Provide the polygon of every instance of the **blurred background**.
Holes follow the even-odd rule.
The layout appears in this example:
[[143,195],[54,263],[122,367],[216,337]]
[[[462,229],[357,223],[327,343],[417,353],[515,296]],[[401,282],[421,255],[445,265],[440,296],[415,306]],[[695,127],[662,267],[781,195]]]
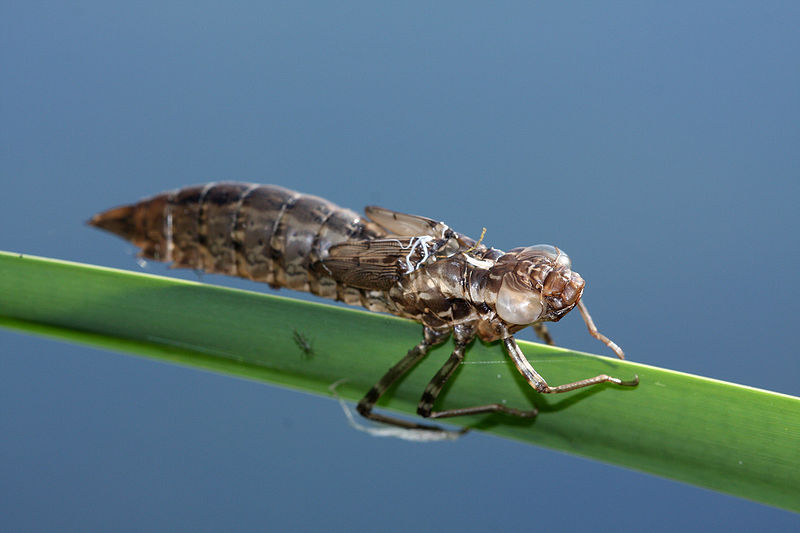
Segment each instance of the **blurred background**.
[[[565,249],[588,284],[584,298],[598,325],[636,361],[798,396],[798,208],[800,185],[800,6],[793,2],[571,3],[567,5],[459,2],[416,3],[108,2],[0,2],[0,249],[139,271],[132,246],[83,224],[95,212],[178,186],[223,179],[281,184],[359,210],[367,203],[434,217],[475,238],[487,226],[486,243],[502,249],[547,242]],[[257,383],[0,330],[0,529],[7,531],[262,531],[394,531],[624,528],[668,531],[789,530],[798,516],[743,500],[576,457],[474,433],[455,443],[425,445],[370,437],[349,428],[336,402]],[[551,328],[558,345],[605,355],[575,313]],[[269,292],[268,286],[205,275],[204,281]],[[196,275],[149,262],[144,271],[196,279]]]

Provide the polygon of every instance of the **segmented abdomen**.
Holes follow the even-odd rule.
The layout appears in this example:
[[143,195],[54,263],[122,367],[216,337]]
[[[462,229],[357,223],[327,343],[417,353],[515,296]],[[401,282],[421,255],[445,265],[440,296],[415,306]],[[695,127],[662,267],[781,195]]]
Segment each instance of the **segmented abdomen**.
[[329,276],[320,261],[325,258],[331,245],[350,240],[372,239],[385,233],[375,225],[352,211],[315,196],[298,193],[278,186],[228,182],[220,182],[184,188],[154,196],[138,203],[109,210],[93,217],[90,223],[131,241],[141,248],[142,257],[163,261],[172,261],[174,267],[184,267],[242,277],[296,290],[308,291],[323,297],[339,299],[351,304],[361,304],[372,309],[386,311],[384,299],[370,293],[342,286]]

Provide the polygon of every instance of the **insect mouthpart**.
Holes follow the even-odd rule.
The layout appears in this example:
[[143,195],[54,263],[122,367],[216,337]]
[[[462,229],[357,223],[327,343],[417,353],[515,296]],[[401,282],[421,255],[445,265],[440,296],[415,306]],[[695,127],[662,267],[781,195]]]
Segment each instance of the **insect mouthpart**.
[[581,297],[585,286],[585,282],[579,274],[570,270],[564,271],[551,271],[547,276],[544,282],[542,290],[543,298],[547,305],[549,311],[547,320],[557,321],[565,315],[577,304]]

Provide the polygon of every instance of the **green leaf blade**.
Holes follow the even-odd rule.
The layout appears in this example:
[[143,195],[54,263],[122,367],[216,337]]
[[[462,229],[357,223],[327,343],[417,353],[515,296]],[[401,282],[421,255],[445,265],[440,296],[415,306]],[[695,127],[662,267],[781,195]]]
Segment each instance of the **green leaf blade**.
[[[344,377],[348,381],[337,390],[344,398],[356,400],[421,337],[420,326],[405,320],[348,309],[167,278],[0,252],[0,325],[16,329],[267,382],[328,396],[328,385]],[[498,344],[475,343],[467,352],[467,360],[447,386],[438,405],[452,408],[501,401],[523,409],[535,404],[542,412],[536,420],[519,420],[500,415],[456,418],[453,423],[690,483],[794,511],[800,511],[800,399],[794,397],[644,365],[524,342],[519,344],[535,368],[553,385],[604,373],[627,379],[638,373],[641,384],[634,389],[605,385],[560,395],[537,395],[523,380]],[[412,415],[424,386],[449,354],[451,343],[437,348],[379,403],[384,407]],[[295,330],[311,341],[312,354],[305,354],[294,338]]]

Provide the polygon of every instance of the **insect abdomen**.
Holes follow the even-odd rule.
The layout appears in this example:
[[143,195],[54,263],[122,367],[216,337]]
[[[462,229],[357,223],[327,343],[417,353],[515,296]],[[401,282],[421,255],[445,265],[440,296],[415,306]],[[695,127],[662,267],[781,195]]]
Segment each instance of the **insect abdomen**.
[[346,241],[373,238],[381,232],[376,227],[353,212],[320,198],[295,192],[278,186],[227,182],[189,187],[161,194],[132,205],[115,208],[97,215],[89,223],[128,239],[140,248],[143,257],[161,261],[172,261],[174,267],[193,268],[211,272],[238,276],[292,289],[308,291],[323,297],[351,300],[357,295],[346,296],[347,288],[338,286],[326,273],[320,262],[333,244]]

